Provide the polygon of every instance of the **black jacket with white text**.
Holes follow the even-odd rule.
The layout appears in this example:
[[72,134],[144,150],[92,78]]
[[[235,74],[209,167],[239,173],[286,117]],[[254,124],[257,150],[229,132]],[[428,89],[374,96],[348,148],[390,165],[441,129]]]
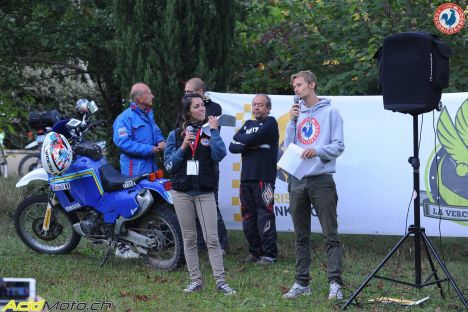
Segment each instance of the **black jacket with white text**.
[[247,120],[244,124],[234,136],[230,144],[229,149],[230,153],[242,153],[242,158],[241,181],[260,181],[258,180],[268,181],[274,184],[276,179],[279,135],[278,124],[275,118],[270,116],[260,120]]

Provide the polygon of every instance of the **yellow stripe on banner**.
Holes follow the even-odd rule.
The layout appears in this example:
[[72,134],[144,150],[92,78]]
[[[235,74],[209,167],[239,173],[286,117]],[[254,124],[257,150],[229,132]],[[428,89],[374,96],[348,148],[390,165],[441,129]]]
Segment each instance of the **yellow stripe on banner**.
[[235,206],[240,206],[240,198],[238,197],[232,197],[232,205]]
[[237,222],[241,222],[242,221],[242,217],[240,213],[235,213],[233,216],[235,221]]
[[241,167],[241,164],[239,163],[235,163],[237,162],[233,163],[233,171],[240,171]]

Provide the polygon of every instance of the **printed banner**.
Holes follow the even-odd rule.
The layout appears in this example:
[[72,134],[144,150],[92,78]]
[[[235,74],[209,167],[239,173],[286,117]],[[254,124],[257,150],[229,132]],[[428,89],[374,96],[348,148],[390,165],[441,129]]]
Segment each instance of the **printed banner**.
[[[345,234],[365,234],[402,235],[414,219],[413,190],[413,169],[407,159],[413,155],[413,119],[411,115],[384,110],[382,96],[322,96],[331,99],[331,104],[340,111],[344,121],[345,152],[337,159],[335,178],[339,198],[338,209],[339,232]],[[420,134],[420,204],[421,226],[425,227],[428,235],[439,236],[439,225],[442,236],[468,237],[468,92],[442,95],[443,110],[418,115]],[[242,229],[239,194],[241,155],[228,153],[220,165],[219,203],[226,225],[230,229]],[[236,127],[223,127],[221,133],[227,148],[233,136],[245,121],[252,118],[251,109],[252,94],[230,94],[207,92],[211,99],[221,105],[224,113],[236,116]],[[289,195],[287,191],[287,176],[279,169],[274,192],[274,204],[277,231],[294,231],[289,211]],[[277,119],[280,129],[280,142],[279,159],[284,150],[283,143],[286,125],[289,120],[289,110],[293,102],[293,96],[271,95],[272,105],[271,115]],[[314,211],[312,217],[312,232],[322,232]]]

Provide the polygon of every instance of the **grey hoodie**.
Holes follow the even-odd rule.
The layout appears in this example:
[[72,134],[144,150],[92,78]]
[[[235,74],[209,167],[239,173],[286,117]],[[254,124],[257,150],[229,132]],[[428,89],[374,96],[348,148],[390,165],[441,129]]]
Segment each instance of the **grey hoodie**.
[[318,157],[312,158],[312,164],[307,172],[305,176],[312,176],[326,173],[331,174],[335,172],[336,159],[344,150],[343,121],[339,111],[331,107],[329,99],[323,98],[319,98],[319,102],[311,107],[307,107],[301,99],[300,104],[300,113],[297,122],[291,121],[287,124],[284,145],[286,148],[290,143],[294,143],[304,149],[311,148],[315,149]]

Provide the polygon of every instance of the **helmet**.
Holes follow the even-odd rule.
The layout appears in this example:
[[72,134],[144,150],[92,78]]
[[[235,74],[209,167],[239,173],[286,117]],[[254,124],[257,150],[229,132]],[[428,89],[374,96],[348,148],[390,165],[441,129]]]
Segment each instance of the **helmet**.
[[72,149],[69,143],[66,138],[62,135],[55,132],[49,132],[46,136],[43,143],[41,153],[41,160],[43,168],[49,173],[53,175],[59,175],[67,169],[71,165],[73,157]]
[[89,101],[86,99],[80,99],[76,102],[75,107],[75,109],[77,113],[84,114],[89,112],[88,109],[88,105]]

